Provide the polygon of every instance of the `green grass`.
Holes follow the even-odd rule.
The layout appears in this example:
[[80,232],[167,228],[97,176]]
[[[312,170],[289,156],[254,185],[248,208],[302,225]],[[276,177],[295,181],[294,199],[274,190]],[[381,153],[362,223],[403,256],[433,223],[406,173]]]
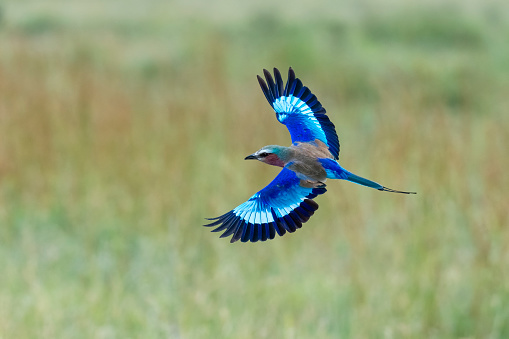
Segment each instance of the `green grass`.
[[[509,123],[508,5],[476,1],[411,6],[400,0],[381,8],[377,2],[324,2],[312,7],[258,3],[232,10],[232,2],[180,4],[152,1],[147,3],[54,1],[6,1],[0,13],[0,338],[505,338],[509,336],[509,216],[507,208]],[[328,193],[316,199],[321,208],[300,231],[265,243],[233,245],[201,226],[205,217],[218,216],[241,203],[273,178],[278,169],[241,160],[265,144],[289,144],[288,131],[275,120],[254,76],[274,66],[284,70],[290,65],[319,98],[336,126],[342,147],[341,162],[344,168],[393,188],[418,191],[416,197],[383,193],[345,182],[328,182]]]

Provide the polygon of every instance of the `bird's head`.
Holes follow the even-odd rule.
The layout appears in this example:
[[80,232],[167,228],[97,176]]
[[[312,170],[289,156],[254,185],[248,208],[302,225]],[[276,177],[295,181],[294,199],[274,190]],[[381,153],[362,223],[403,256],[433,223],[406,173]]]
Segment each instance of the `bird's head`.
[[270,145],[262,148],[256,152],[246,157],[245,160],[249,160],[251,159],[258,160],[267,164],[280,167],[284,167],[286,163],[285,160],[287,153],[287,147],[280,146],[274,145]]

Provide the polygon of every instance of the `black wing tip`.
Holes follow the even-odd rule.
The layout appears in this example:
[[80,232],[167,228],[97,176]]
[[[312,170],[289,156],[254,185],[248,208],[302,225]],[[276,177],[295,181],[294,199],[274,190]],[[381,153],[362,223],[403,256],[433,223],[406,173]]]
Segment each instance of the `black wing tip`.
[[207,227],[213,227],[221,223],[222,223],[223,220],[220,220],[221,217],[218,217],[214,218],[205,218],[205,220],[211,221],[213,221],[207,224],[202,225],[202,226]]
[[273,106],[273,104],[274,98],[273,98],[271,90],[269,89],[270,83],[269,81],[268,85],[263,78],[261,76],[257,75],[257,78],[260,86],[264,95],[271,106]]
[[[271,79],[273,80],[272,75],[268,70],[264,68],[263,71],[263,73],[268,82],[270,78]],[[289,68],[288,74],[288,78],[292,78],[295,79],[295,72],[291,66]],[[277,78],[277,75],[281,76],[281,74],[278,68],[274,66],[273,71],[274,74]],[[260,81],[264,81],[264,79],[259,75],[257,75],[258,80]]]
[[[274,74],[281,74],[281,73],[277,67],[274,67],[273,70]],[[289,74],[291,73],[295,74],[295,73],[292,67],[290,65],[289,70]]]
[[309,205],[313,208],[314,211],[318,210],[319,206],[318,203],[311,199],[304,199],[304,203],[308,204]]
[[[279,69],[277,67],[273,67],[273,72],[276,73],[276,72],[280,73]],[[264,75],[268,73],[269,74],[271,73],[266,69],[264,67],[263,71]],[[290,65],[289,70],[289,72],[294,72],[293,68]]]
[[230,243],[234,243],[239,241],[244,242],[263,242],[274,239],[278,235],[280,237],[287,233],[293,233],[311,218],[319,207],[317,203],[311,199],[305,198],[299,205],[288,214],[279,218],[273,210],[274,221],[266,224],[253,224],[237,219],[232,221],[231,216],[227,214],[217,218],[207,218],[207,220],[217,220],[212,223],[204,226],[210,227],[217,226],[212,232],[216,232],[225,231],[218,238],[226,238],[231,236]]
[[221,238],[223,238],[227,237],[231,235],[231,233],[229,234],[225,234],[226,232],[222,234],[218,237]]
[[266,90],[267,86],[264,79],[261,76],[257,75],[257,79],[265,94],[265,88]]

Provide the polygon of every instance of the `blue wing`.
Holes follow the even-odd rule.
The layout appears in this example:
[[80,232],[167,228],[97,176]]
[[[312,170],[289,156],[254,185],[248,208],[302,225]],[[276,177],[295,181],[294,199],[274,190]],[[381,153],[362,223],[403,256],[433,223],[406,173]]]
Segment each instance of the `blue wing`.
[[286,125],[291,135],[292,143],[297,142],[308,142],[318,139],[327,144],[329,150],[337,161],[339,155],[340,147],[334,124],[329,120],[325,110],[317,99],[308,88],[303,85],[300,79],[296,78],[293,69],[289,68],[288,80],[284,89],[281,75],[278,69],[274,68],[275,83],[270,73],[266,69],[263,70],[267,83],[258,75],[257,77],[265,96],[275,111],[278,121]]
[[219,217],[210,219],[215,221],[205,226],[211,227],[218,226],[212,232],[219,232],[224,231],[221,238],[233,235],[231,239],[232,243],[239,240],[243,242],[252,241],[250,242],[263,241],[274,238],[276,233],[280,236],[284,235],[287,231],[291,233],[302,226],[314,213],[318,208],[318,204],[311,199],[326,192],[325,185],[315,188],[307,188],[300,186],[300,180],[293,171],[284,168],[275,179],[264,188],[252,196],[249,200],[227,213]]

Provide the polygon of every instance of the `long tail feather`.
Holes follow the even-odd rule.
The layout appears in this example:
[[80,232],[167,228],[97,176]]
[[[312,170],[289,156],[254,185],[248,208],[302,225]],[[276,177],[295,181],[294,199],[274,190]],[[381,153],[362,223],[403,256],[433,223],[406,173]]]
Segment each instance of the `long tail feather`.
[[395,190],[385,187],[383,187],[377,190],[382,191],[397,193],[408,194],[416,194],[416,192],[411,192]]
[[406,194],[416,194],[416,192],[411,192],[395,190],[386,187],[379,184],[375,182],[361,177],[351,173],[350,172],[346,178],[346,180],[347,180],[352,182],[358,184],[376,189],[380,191],[381,191]]

